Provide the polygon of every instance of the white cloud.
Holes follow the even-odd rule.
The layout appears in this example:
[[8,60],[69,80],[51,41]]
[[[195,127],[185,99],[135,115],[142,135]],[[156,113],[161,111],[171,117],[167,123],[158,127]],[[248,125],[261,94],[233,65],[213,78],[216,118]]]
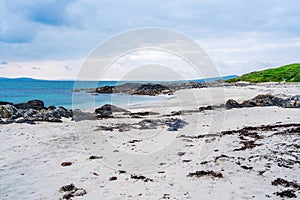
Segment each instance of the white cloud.
[[[113,0],[67,1],[49,0],[41,1],[37,0],[31,1],[14,1],[2,0],[0,4],[0,58],[10,63],[5,67],[1,66],[1,75],[14,76],[38,76],[52,78],[75,78],[79,67],[77,60],[84,60],[95,47],[106,39],[120,32],[136,28],[151,27],[158,27],[176,30],[185,34],[196,40],[213,59],[221,74],[238,74],[271,66],[271,67],[299,61],[300,14],[298,10],[300,3],[295,0],[285,1],[275,0],[271,2],[267,0],[244,1],[238,0],[213,1],[192,0],[182,1],[178,0],[170,1],[119,1]],[[41,70],[36,70],[32,75],[30,68],[31,66],[41,67]],[[23,71],[14,71],[17,66],[22,66]],[[157,59],[152,55],[148,55],[148,59]],[[38,74],[36,71],[44,72],[49,74]],[[73,69],[67,71],[65,65]]]

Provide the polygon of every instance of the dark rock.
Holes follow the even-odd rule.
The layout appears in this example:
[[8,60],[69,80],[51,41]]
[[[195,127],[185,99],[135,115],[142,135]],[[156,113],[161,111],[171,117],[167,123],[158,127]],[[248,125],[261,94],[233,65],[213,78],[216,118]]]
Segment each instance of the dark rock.
[[277,194],[275,195],[279,196],[283,198],[285,197],[290,198],[297,198],[297,197],[294,190],[287,189],[289,190],[285,190],[281,192],[277,192],[273,194]]
[[281,178],[277,178],[276,180],[272,181],[272,183],[271,184],[276,186],[280,185],[284,187],[292,187],[297,190],[300,190],[300,184],[294,181],[288,181]]
[[59,107],[55,110],[55,114],[56,113],[59,115],[56,117],[60,117],[71,118],[73,115],[72,110],[69,110],[61,106]]
[[32,120],[26,119],[19,119],[14,122],[19,123],[25,123],[30,124],[34,124],[36,123]]
[[202,107],[199,107],[199,111],[212,110],[213,110],[213,106],[206,106]]
[[62,161],[61,166],[71,166],[72,164],[72,162],[63,162]]
[[0,105],[12,105],[14,104],[10,102],[0,101]]
[[113,181],[117,180],[117,177],[115,176],[113,176],[109,178],[109,181]]
[[236,108],[241,108],[242,106],[236,101],[232,99],[231,99],[227,100],[227,101],[225,105],[227,109]]
[[199,178],[202,177],[206,176],[219,178],[223,178],[223,174],[219,172],[210,171],[206,171],[200,170],[202,171],[198,171],[190,173],[186,176],[190,177],[194,177],[194,176]]
[[300,108],[300,95],[296,95],[296,96],[291,97],[287,99],[286,99],[285,103],[283,107],[288,108]]
[[159,115],[160,113],[148,111],[144,111],[146,112],[142,112],[130,113],[131,117],[132,115],[136,116],[140,116],[155,115]]
[[40,100],[31,100],[26,103],[22,103],[14,104],[14,106],[18,109],[32,109],[39,110],[44,109],[44,102]]
[[74,190],[76,187],[75,188],[74,184],[70,184],[68,185],[63,186],[60,188],[60,192],[65,192]]
[[269,94],[262,94],[257,96],[252,99],[245,101],[242,102],[242,107],[246,107],[263,106],[281,106],[281,107],[285,105],[285,101],[281,98],[279,98]]
[[243,144],[243,146],[237,149],[232,150],[235,151],[240,151],[248,149],[251,149],[257,146],[261,146],[263,144],[258,144],[254,142],[256,141],[242,141],[239,143]]
[[134,179],[141,180],[145,182],[153,182],[153,179],[145,177],[146,176],[140,175],[131,175],[131,178]]
[[91,156],[88,158],[92,160],[95,159],[100,159],[104,157],[101,156]]
[[114,92],[114,90],[115,86],[106,86],[102,87],[96,88],[95,92],[100,93],[106,93],[110,94]]
[[47,110],[55,110],[57,108],[53,105],[49,106],[48,105]]
[[62,186],[59,191],[63,193],[63,199],[71,199],[72,197],[81,196],[85,195],[87,193],[85,189],[81,188],[77,188],[77,187],[73,185],[75,184],[71,184],[63,186]]
[[99,126],[94,130],[97,131],[112,131],[115,129],[113,127],[109,126]]
[[108,117],[113,116],[111,115],[115,112],[119,112],[130,113],[130,112],[124,109],[116,107],[116,106],[108,104],[105,104],[105,105],[99,108],[95,109],[95,113],[96,113],[98,117],[102,118],[103,117]]
[[143,84],[134,91],[133,94],[138,95],[147,95],[154,96],[160,94],[165,94],[172,95],[173,93],[168,87],[158,84]]

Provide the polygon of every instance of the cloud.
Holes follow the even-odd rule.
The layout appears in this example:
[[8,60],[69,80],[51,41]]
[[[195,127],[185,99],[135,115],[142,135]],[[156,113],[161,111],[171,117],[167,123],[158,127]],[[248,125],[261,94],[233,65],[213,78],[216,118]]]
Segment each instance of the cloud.
[[[29,62],[34,66],[42,66],[52,61],[63,63],[67,61],[84,59],[97,45],[115,34],[132,29],[147,27],[160,27],[178,31],[197,41],[210,55],[222,74],[234,73],[241,73],[261,68],[266,65],[272,66],[299,61],[299,48],[298,43],[300,36],[300,14],[298,10],[300,2],[295,0],[287,1],[274,0],[271,4],[268,0],[255,0],[251,1],[231,0],[222,1],[216,0],[208,1],[190,0],[184,1],[180,0],[166,1],[125,1],[105,0],[73,1],[45,0],[17,1],[1,0],[0,5],[0,51],[1,59],[17,62],[22,65]],[[63,65],[59,65],[65,71],[69,71]]]

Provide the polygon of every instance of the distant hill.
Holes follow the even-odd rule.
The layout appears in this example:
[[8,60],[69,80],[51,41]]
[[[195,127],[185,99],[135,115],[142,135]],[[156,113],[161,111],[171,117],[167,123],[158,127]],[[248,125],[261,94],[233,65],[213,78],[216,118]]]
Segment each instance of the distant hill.
[[[27,82],[44,81],[51,81],[49,80],[45,80],[29,78],[25,77],[17,78],[12,78],[0,77],[0,81],[5,82],[16,82],[14,81],[23,82]],[[228,75],[230,76],[216,77],[203,79],[189,80],[173,81],[174,82],[188,81],[191,82],[210,82],[222,79],[223,80],[227,80],[238,76],[234,75]],[[156,82],[154,81],[140,80],[138,81],[123,81],[126,82]],[[75,80],[66,80],[61,79],[57,80],[51,80],[54,81],[77,81]],[[155,81],[158,82],[163,82],[161,81]]]
[[276,68],[267,69],[265,70],[252,72],[238,77],[227,80],[225,82],[231,83],[232,82],[245,81],[254,83],[265,82],[300,82],[300,63],[296,63],[298,64],[292,64],[283,66]]
[[17,78],[12,78],[0,77],[0,81],[25,81],[23,82],[28,81],[42,81],[38,79],[29,78],[25,77]]

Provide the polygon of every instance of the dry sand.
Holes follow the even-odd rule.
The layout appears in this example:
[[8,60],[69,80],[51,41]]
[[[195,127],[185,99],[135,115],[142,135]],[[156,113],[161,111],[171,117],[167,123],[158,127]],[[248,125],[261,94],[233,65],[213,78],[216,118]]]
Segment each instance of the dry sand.
[[[270,184],[276,179],[280,178],[299,183],[299,130],[289,131],[298,126],[280,127],[283,124],[300,124],[299,109],[291,109],[275,107],[257,107],[227,110],[214,110],[187,114],[173,117],[182,119],[189,124],[176,131],[167,131],[167,126],[159,126],[155,129],[141,130],[134,128],[134,124],[142,120],[138,118],[118,118],[79,122],[67,121],[60,123],[14,124],[0,125],[1,142],[0,147],[0,199],[62,199],[63,193],[59,192],[60,187],[72,183],[77,187],[86,189],[87,194],[83,196],[77,196],[72,199],[255,199],[282,199],[274,193],[290,189],[300,198],[299,188],[278,186]],[[187,109],[196,109],[200,106],[224,104],[227,99],[232,98],[239,101],[252,98],[258,94],[272,94],[283,97],[299,94],[300,84],[285,85],[271,84],[263,84],[254,86],[183,90],[176,92],[173,98],[162,101],[139,105],[126,105],[122,106],[133,112],[142,111],[158,111],[161,115],[146,116],[145,119],[165,119],[170,118],[162,115],[175,111]],[[114,126],[126,124],[130,130],[122,132],[115,130],[111,131],[97,130],[98,126]],[[242,136],[241,132],[224,134],[222,131],[237,130],[247,126],[259,127],[263,125],[273,125],[278,127],[270,128],[257,128],[251,131],[245,129]],[[204,175],[200,177],[187,176],[197,171],[211,171],[222,174],[222,178],[211,175]],[[253,141],[256,146],[242,150],[245,141]],[[72,162],[71,166],[60,166],[64,162]],[[97,156],[98,159],[90,159],[90,156]],[[144,176],[138,179],[131,175]],[[116,180],[109,179],[116,176]]]

